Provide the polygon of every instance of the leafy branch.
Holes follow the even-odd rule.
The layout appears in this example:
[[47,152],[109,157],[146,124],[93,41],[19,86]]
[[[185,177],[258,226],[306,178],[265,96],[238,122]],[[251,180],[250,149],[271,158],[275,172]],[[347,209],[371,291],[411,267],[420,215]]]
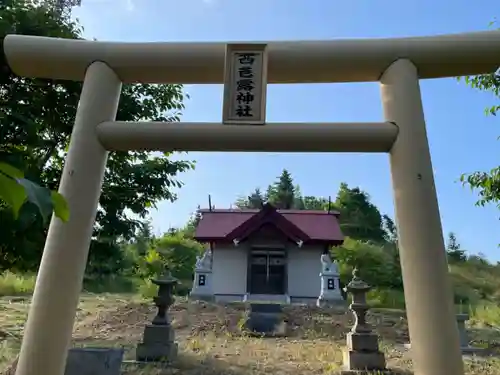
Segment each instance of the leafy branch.
[[37,184],[30,180],[25,178],[23,172],[9,164],[0,162],[0,198],[11,208],[15,218],[18,218],[21,207],[27,202],[34,204],[38,209],[45,223],[50,217],[52,212],[65,223],[69,218],[69,210],[68,205],[64,197],[59,193],[48,189]]

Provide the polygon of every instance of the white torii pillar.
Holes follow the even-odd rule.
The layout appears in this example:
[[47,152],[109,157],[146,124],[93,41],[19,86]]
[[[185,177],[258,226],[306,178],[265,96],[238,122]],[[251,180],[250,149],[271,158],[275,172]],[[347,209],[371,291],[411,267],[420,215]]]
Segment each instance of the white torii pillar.
[[28,317],[25,328],[22,345],[16,375],[59,375],[64,373],[68,350],[71,342],[75,313],[79,300],[86,264],[108,153],[97,139],[96,128],[100,122],[115,120],[121,89],[121,82],[115,74],[105,63],[95,62],[88,67],[85,77],[67,156],[62,174],[59,191],[66,199],[69,205],[70,215],[68,222],[63,223],[53,215],[49,229]]
[[386,120],[395,122],[399,128],[399,134],[390,152],[390,160],[402,271],[412,356],[416,375],[460,375],[464,373],[462,358],[460,350],[458,330],[455,315],[443,236],[422,104],[417,70],[411,61],[402,59],[393,63],[384,73],[381,78],[381,88],[383,107]]

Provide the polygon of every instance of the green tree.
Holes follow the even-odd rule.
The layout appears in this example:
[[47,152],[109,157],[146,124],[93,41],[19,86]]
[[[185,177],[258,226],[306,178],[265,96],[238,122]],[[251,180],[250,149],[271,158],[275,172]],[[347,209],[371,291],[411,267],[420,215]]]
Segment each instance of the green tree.
[[263,197],[265,202],[269,202],[270,204],[270,197],[273,196],[274,192],[273,194],[274,189],[273,185],[268,185],[268,187],[267,187]]
[[[57,190],[82,86],[81,82],[57,81],[16,77],[2,60],[1,64],[0,77],[0,137],[2,143],[0,150],[0,161],[24,171],[25,178],[51,190]],[[157,155],[144,152],[112,152],[109,157],[91,247],[89,262],[95,265],[93,258],[99,252],[104,253],[103,247],[113,247],[112,254],[117,252],[117,240],[133,238],[150,209],[160,200],[176,200],[172,188],[181,186],[175,175],[194,167],[191,162],[180,160],[171,160],[168,153]],[[5,0],[0,3],[0,40],[10,33],[77,39],[82,37],[80,26],[70,18],[68,12],[61,12],[53,7],[53,2],[34,2],[27,0]],[[154,120],[161,121],[178,121],[184,98],[181,85],[156,85],[136,84],[123,86],[117,118],[122,121]],[[0,214],[1,257],[0,266],[4,268],[17,265],[21,268],[36,266],[43,248],[43,240],[47,226],[28,205],[20,214],[25,219],[15,223],[4,214]],[[33,233],[32,238],[34,242],[27,244],[23,233]]]
[[17,219],[22,206],[27,203],[34,205],[38,210],[44,221],[47,221],[52,212],[63,221],[67,221],[69,217],[69,209],[66,201],[62,195],[56,191],[52,191],[33,182],[24,178],[24,173],[16,168],[8,164],[0,162],[0,200],[4,202],[12,211],[14,218]]
[[293,178],[288,170],[284,169],[276,182],[272,186],[268,188],[268,201],[276,207],[282,209],[290,209],[294,208],[295,198],[295,190]]
[[163,259],[165,264],[172,273],[172,275],[182,280],[191,280],[193,275],[196,258],[199,255],[203,253],[203,246],[199,243],[191,239],[185,237],[180,233],[173,235],[167,234],[159,239],[156,245],[156,249]]
[[373,241],[379,243],[385,242],[385,233],[383,229],[382,217],[377,207],[370,202],[370,198],[368,194],[358,188],[349,188],[346,183],[341,183],[336,200],[335,205],[340,211],[340,224],[344,234],[354,239],[365,241]]
[[80,6],[82,0],[54,0],[50,2],[52,2],[53,3],[53,9],[58,12],[64,14],[66,14],[71,11],[71,8],[76,6]]
[[247,198],[247,204],[248,202],[247,208],[260,209],[265,203],[265,198],[262,193],[260,189],[261,188],[256,188]]
[[145,220],[141,225],[139,229],[138,233],[136,237],[136,247],[138,255],[145,255],[146,253],[151,247],[154,240],[154,236],[152,232],[152,227],[151,220]]
[[148,290],[154,289],[156,294],[157,288],[152,286],[150,279],[160,276],[166,268],[170,271],[174,277],[178,278],[182,282],[175,289],[176,294],[186,295],[189,293],[194,271],[197,256],[201,255],[204,250],[201,244],[183,235],[182,230],[175,233],[166,233],[155,242],[154,246],[149,249],[146,254],[137,260],[136,270],[136,274],[145,279],[142,287]]
[[266,196],[261,192],[260,188],[256,188],[250,195],[246,196],[239,197],[235,202],[235,206],[240,209],[259,209],[265,204],[266,200]]
[[397,230],[396,226],[394,222],[389,216],[384,214],[383,216],[382,214],[382,225],[385,232],[385,240],[390,244],[397,244],[398,238]]
[[451,231],[448,235],[447,245],[446,247],[447,249],[448,259],[451,263],[464,262],[467,258],[467,257],[464,250],[462,250],[461,246],[458,241],[455,233]]
[[238,198],[235,204],[236,207],[242,209],[260,209],[264,204],[266,199],[265,198],[260,189],[261,188],[256,188],[250,195],[246,197],[242,197]]
[[[478,171],[471,173],[462,175],[461,180],[463,184],[478,192],[479,198],[476,204],[479,206],[483,206],[487,204],[495,204],[500,210],[500,165],[488,171]],[[465,83],[474,89],[490,92],[500,100],[500,69],[493,73],[475,76],[469,76],[465,77]],[[500,109],[500,105],[494,105],[485,109],[486,115],[496,116]],[[491,25],[495,24],[492,21]]]
[[249,205],[249,203],[246,196],[239,196],[236,201],[235,200],[234,206],[239,209],[247,209]]
[[199,204],[196,211],[192,214],[184,228],[180,230],[180,231],[184,237],[189,238],[193,238],[194,235],[197,227],[199,223],[202,218],[201,208]]
[[297,210],[304,210],[305,208],[305,204],[301,190],[299,185],[295,185],[294,188],[294,195],[293,208]]
[[351,272],[354,267],[358,267],[362,278],[371,285],[382,288],[393,288],[402,289],[402,283],[401,270],[398,263],[396,265],[387,252],[383,247],[365,242],[346,237],[343,245],[332,249],[333,256],[339,263],[341,278],[344,283],[348,283],[352,277]]
[[[327,199],[320,197],[309,196],[305,196],[303,197],[304,205],[304,209],[309,210],[328,210],[328,199]],[[335,209],[334,205],[332,203],[331,206],[331,210]]]

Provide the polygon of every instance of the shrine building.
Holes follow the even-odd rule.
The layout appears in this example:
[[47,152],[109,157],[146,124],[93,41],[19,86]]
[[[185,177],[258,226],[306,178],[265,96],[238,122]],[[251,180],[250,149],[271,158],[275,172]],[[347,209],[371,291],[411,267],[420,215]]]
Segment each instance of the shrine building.
[[200,209],[202,217],[195,233],[195,240],[209,245],[210,262],[210,274],[203,276],[203,266],[197,271],[199,280],[195,277],[193,290],[208,287],[206,294],[213,294],[213,299],[220,302],[251,301],[274,301],[282,303],[299,303],[316,304],[324,288],[332,289],[330,295],[340,296],[338,269],[334,266],[334,273],[330,272],[331,279],[321,282],[324,269],[322,265],[322,254],[328,254],[330,247],[341,245],[344,238],[338,222],[339,212],[333,211],[289,210],[279,209],[268,203],[260,209]]

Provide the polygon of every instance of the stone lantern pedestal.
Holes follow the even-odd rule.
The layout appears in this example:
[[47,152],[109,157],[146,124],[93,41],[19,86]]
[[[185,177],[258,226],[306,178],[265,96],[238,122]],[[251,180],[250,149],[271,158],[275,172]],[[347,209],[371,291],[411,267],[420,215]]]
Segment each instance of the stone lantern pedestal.
[[461,313],[456,315],[458,330],[459,331],[460,347],[462,354],[467,355],[478,355],[485,354],[486,350],[482,348],[472,347],[469,343],[469,339],[466,327],[465,326],[466,321],[470,318],[469,314],[465,313]]
[[352,295],[352,302],[348,308],[353,312],[355,319],[355,323],[351,330],[347,335],[347,347],[344,352],[343,359],[344,369],[343,374],[353,374],[362,373],[368,371],[377,371],[387,373],[385,355],[379,351],[378,338],[377,334],[373,333],[369,325],[366,321],[366,314],[369,309],[366,299],[366,293],[372,288],[359,278],[357,268],[353,272],[353,280],[346,286],[346,290]]
[[174,330],[170,323],[170,320],[167,314],[167,310],[174,303],[173,292],[173,288],[179,281],[172,277],[168,270],[163,277],[151,281],[159,287],[158,296],[153,299],[158,309],[158,311],[151,324],[148,324],[145,328],[143,336],[143,341],[139,343],[136,349],[136,360],[139,362],[169,362],[173,360],[177,357],[178,350],[178,346],[175,342],[175,335]]
[[[483,355],[487,353],[487,349],[474,347],[469,345],[469,339],[467,331],[465,324],[468,319],[469,321],[469,314],[465,313],[456,314],[457,326],[459,332],[460,348],[463,355],[467,356],[468,355]],[[411,343],[405,344],[406,349],[411,349]]]

